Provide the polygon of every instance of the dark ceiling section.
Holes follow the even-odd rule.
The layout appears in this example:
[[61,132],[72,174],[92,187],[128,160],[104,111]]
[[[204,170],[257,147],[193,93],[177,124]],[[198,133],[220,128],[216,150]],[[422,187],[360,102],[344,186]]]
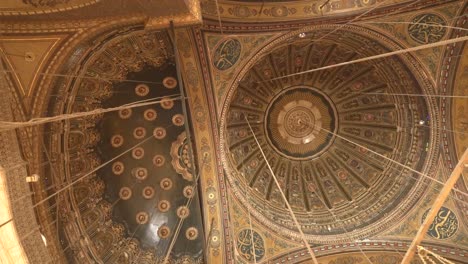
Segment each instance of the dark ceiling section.
[[[160,263],[168,254],[170,264],[175,259],[188,261],[192,263],[203,263],[204,241],[203,223],[191,150],[186,138],[185,125],[192,126],[183,113],[177,76],[173,47],[168,32],[140,31],[133,29],[129,31],[119,31],[108,36],[89,51],[89,56],[81,66],[79,75],[83,75],[87,78],[77,78],[74,88],[74,93],[67,111],[74,112],[84,112],[104,108],[109,108],[142,101],[152,104],[131,108],[121,108],[117,111],[91,115],[70,120],[69,127],[64,134],[51,134],[50,141],[55,154],[62,151],[66,164],[64,171],[65,178],[59,181],[76,181],[60,212],[62,245],[71,263],[95,263],[101,261],[105,263]],[[52,132],[60,130],[52,126]]]
[[[180,218],[185,218],[172,251],[178,259],[183,255],[190,255],[196,259],[202,256],[203,247],[202,220],[197,192],[192,191],[193,199],[188,207],[187,216],[181,214],[187,204],[187,188],[193,188],[194,184],[190,158],[187,146],[183,141],[185,133],[184,125],[185,119],[182,112],[181,100],[172,100],[164,99],[163,103],[105,114],[99,126],[102,136],[98,149],[102,160],[107,161],[139,143],[145,142],[115,161],[112,166],[107,166],[98,173],[105,183],[105,199],[113,205],[112,218],[126,227],[127,235],[138,239],[144,249],[154,250],[157,256],[163,257],[175,235]],[[114,85],[113,96],[103,103],[105,108],[114,107],[146,99],[176,96],[180,93],[176,78],[177,74],[174,65],[166,64],[160,68],[146,67],[140,72],[128,74],[127,79],[143,81],[140,83],[125,82]],[[189,165],[189,172],[184,175],[178,173],[180,165]],[[121,163],[122,169],[117,168]],[[164,230],[170,235],[163,234]],[[154,84],[145,82],[161,83]]]
[[[422,149],[430,140],[430,131],[417,123],[428,118],[428,107],[422,98],[389,97],[386,93],[422,93],[419,85],[402,62],[396,58],[352,64],[310,73],[281,78],[286,75],[386,52],[386,48],[359,34],[348,32],[343,36],[323,31],[309,33],[288,40],[288,44],[276,48],[251,65],[234,92],[226,116],[226,133],[230,171],[229,176],[235,178],[232,183],[239,188],[240,200],[248,187],[255,196],[253,211],[265,225],[287,236],[297,230],[290,224],[290,215],[246,121],[248,119],[287,199],[309,239],[319,242],[350,238],[348,231],[371,232],[376,230],[371,224],[382,224],[390,220],[388,216],[415,201],[415,196],[406,196],[414,190],[415,180],[408,173],[393,169],[389,161],[376,154],[384,155],[401,163],[413,162],[412,167],[422,168],[427,153],[415,153],[413,149]],[[337,225],[335,220],[330,214],[330,209],[343,221],[344,226]]]

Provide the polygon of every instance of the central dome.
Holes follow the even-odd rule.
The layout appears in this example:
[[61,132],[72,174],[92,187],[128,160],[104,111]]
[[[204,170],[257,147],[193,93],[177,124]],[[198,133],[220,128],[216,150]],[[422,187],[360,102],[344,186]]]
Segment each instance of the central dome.
[[329,147],[334,135],[327,133],[323,133],[322,129],[334,133],[337,127],[336,111],[328,96],[321,92],[317,89],[308,87],[292,87],[279,92],[271,102],[267,110],[265,117],[265,131],[269,142],[279,154],[292,159],[302,160],[311,159],[318,156]]
[[228,92],[221,117],[221,134],[224,138],[221,147],[224,168],[235,198],[246,207],[255,218],[267,228],[287,238],[299,239],[300,235],[293,222],[271,172],[271,168],[307,239],[314,243],[333,243],[365,238],[396,222],[418,201],[427,188],[418,180],[419,176],[397,166],[390,159],[424,173],[434,165],[436,147],[427,147],[423,154],[415,151],[431,144],[433,131],[419,124],[420,120],[437,121],[433,102],[422,97],[393,96],[393,94],[423,94],[432,87],[424,81],[420,66],[404,56],[373,60],[299,74],[293,74],[383,53],[400,48],[382,36],[356,27],[350,27],[341,33],[332,27],[315,27],[300,37],[298,32],[287,34],[271,42],[254,56],[239,73],[235,82]]

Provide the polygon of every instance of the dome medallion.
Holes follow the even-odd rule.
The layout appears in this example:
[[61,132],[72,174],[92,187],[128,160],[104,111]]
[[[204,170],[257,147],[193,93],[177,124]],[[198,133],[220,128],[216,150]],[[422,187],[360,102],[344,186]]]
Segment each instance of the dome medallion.
[[328,96],[314,88],[296,87],[281,90],[271,102],[268,108],[265,117],[265,129],[268,140],[279,154],[289,158],[298,160],[311,159],[318,156],[329,147],[333,140],[334,136],[321,131],[326,130],[335,133],[337,126],[336,110]]

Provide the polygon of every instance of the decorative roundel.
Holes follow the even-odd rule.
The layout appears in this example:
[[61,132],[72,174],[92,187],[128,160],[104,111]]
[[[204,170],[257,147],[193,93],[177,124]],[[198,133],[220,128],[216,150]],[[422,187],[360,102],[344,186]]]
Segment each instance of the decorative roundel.
[[184,219],[188,217],[190,213],[190,211],[188,207],[186,206],[180,206],[177,210],[177,216],[182,219]]
[[163,178],[165,179],[162,179],[160,183],[160,187],[164,190],[170,190],[172,188],[173,184],[172,180],[168,178]]
[[144,157],[144,149],[142,147],[138,147],[132,150],[132,157],[135,159],[140,159]]
[[170,209],[171,205],[169,201],[165,200],[161,200],[160,202],[159,200],[158,206],[158,210],[161,212],[166,212]]
[[157,112],[153,109],[148,109],[144,111],[143,116],[144,114],[144,119],[148,121],[154,121],[157,117]]
[[126,187],[122,187],[119,192],[119,195],[120,199],[125,200],[127,200],[131,198],[132,192],[130,188]]
[[146,186],[143,190],[142,192],[142,196],[146,199],[150,199],[154,197],[155,193],[155,192],[154,188],[150,186]]
[[142,127],[138,127],[134,129],[133,134],[134,138],[137,139],[143,139],[146,135],[146,129]]
[[149,94],[149,89],[148,85],[144,84],[138,84],[135,88],[135,93],[139,96],[145,96]]
[[123,136],[119,135],[113,135],[111,139],[111,143],[112,147],[116,148],[122,146],[124,142],[124,140]]
[[177,114],[172,117],[172,123],[177,126],[183,126],[184,124],[184,116],[181,114]]
[[136,222],[139,224],[146,224],[148,222],[149,218],[149,217],[148,213],[144,212],[139,212],[138,214],[137,212],[136,218]]
[[134,168],[132,171],[133,176],[139,180],[145,180],[148,176],[148,172],[146,168],[138,167],[139,168]]
[[170,228],[168,226],[164,225],[162,226],[160,226],[158,230],[158,236],[163,239],[168,238],[170,235]]
[[165,160],[164,156],[160,155],[155,155],[153,159],[153,163],[156,167],[160,167],[164,165],[165,161]]
[[163,84],[165,88],[172,89],[176,87],[177,85],[177,80],[173,77],[167,77],[163,79]]
[[124,164],[122,162],[118,161],[116,162],[114,162],[112,166],[112,172],[116,175],[121,175],[124,171]]
[[206,189],[207,197],[207,201],[209,205],[214,205],[216,202],[217,201],[216,196],[216,189],[213,187],[209,187]]
[[[439,239],[447,239],[451,237],[456,233],[458,229],[459,223],[458,219],[454,212],[452,212],[449,208],[445,207],[441,207],[438,212],[427,232],[428,235],[434,238]],[[430,210],[429,208],[422,216],[421,223],[423,223],[426,218]]]
[[238,251],[242,253],[241,256],[250,262],[251,261],[258,261],[262,259],[265,255],[265,244],[263,239],[260,234],[253,230],[249,229],[242,229],[237,236],[236,246]]
[[165,128],[161,127],[156,127],[153,131],[153,136],[157,139],[162,139],[166,136],[166,132]]
[[121,119],[127,119],[131,117],[132,113],[132,109],[130,108],[126,109],[123,109],[119,110],[118,114]]
[[194,191],[193,186],[187,186],[185,187],[184,187],[183,191],[183,195],[187,198],[192,198],[194,195]]
[[420,14],[413,18],[412,22],[407,29],[410,36],[413,40],[419,43],[424,44],[434,43],[443,39],[447,31],[446,24],[447,26],[447,21],[442,17],[436,14],[428,13]]
[[195,240],[198,236],[198,229],[194,227],[189,227],[186,231],[185,235],[188,240]]
[[[234,38],[230,38],[222,40],[218,43],[216,48],[213,54],[213,64],[218,70],[223,71],[228,69],[235,65],[239,58],[241,54],[242,46],[239,40]],[[277,8],[274,10],[282,10]]]
[[174,103],[172,99],[168,98],[163,98],[160,103],[162,108],[167,110],[172,108],[174,105]]

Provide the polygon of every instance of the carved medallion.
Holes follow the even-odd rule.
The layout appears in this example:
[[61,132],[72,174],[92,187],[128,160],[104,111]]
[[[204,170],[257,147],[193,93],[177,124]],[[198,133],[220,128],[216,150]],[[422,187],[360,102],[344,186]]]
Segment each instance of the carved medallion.
[[119,110],[118,114],[121,119],[127,119],[131,117],[132,113],[132,109],[130,108],[126,109],[123,109]]
[[[458,219],[454,212],[449,209],[445,207],[441,207],[428,230],[427,234],[434,238],[439,239],[446,239],[452,237],[456,233],[458,229],[459,223]],[[424,214],[421,221],[422,223],[428,215],[430,209],[428,209]]]
[[159,227],[158,232],[158,236],[163,239],[168,238],[170,235],[170,228],[168,226],[164,225],[163,225]]
[[111,143],[112,147],[116,148],[122,146],[124,142],[124,140],[123,136],[119,135],[113,135],[111,139]]
[[321,130],[324,129],[335,133],[336,128],[336,111],[333,105],[327,96],[316,89],[312,88],[291,88],[283,91],[277,95],[270,104],[265,117],[265,129],[269,140],[278,153],[292,159],[310,159],[318,156],[332,144],[333,138],[329,136]]
[[134,129],[133,134],[134,138],[137,139],[143,139],[146,135],[146,129],[143,127],[138,127]]
[[173,77],[167,77],[163,79],[163,84],[165,88],[172,89],[176,87],[177,85],[177,80]]
[[132,171],[133,176],[139,180],[141,181],[146,179],[148,177],[148,173],[147,169],[142,167],[137,167],[139,168],[134,168]]
[[171,205],[169,201],[165,200],[161,200],[158,204],[158,210],[161,212],[166,212],[170,209]]
[[142,147],[138,147],[132,150],[132,157],[135,159],[142,159],[144,156],[144,149]]
[[265,247],[263,238],[255,231],[248,229],[243,229],[238,233],[236,242],[236,246],[239,253],[243,258],[250,262],[257,262],[262,259],[265,255]]
[[163,98],[160,103],[160,104],[162,108],[167,110],[171,109],[174,105],[174,103],[173,99],[167,98]]
[[165,138],[166,134],[166,129],[162,127],[156,127],[153,131],[153,136],[157,139],[161,139]]
[[165,160],[164,156],[160,155],[155,155],[153,159],[153,164],[157,167],[162,167],[164,165],[165,161]]
[[183,191],[183,195],[187,198],[192,198],[194,195],[194,191],[193,186],[187,186],[185,187],[184,187]]
[[114,162],[112,166],[112,172],[116,175],[121,175],[124,171],[124,164],[122,162],[118,161],[116,162]]
[[154,121],[157,117],[157,112],[153,109],[148,109],[146,110],[145,110],[143,115],[145,120],[150,121]]
[[126,187],[122,187],[119,192],[119,197],[123,200],[127,200],[131,198],[132,192],[130,188]]
[[181,114],[177,114],[172,117],[172,123],[177,126],[183,126],[184,124],[184,116]]
[[147,95],[149,94],[149,90],[150,90],[148,86],[149,85],[143,84],[138,84],[135,88],[135,92],[137,95],[142,97]]
[[190,240],[195,240],[198,236],[198,229],[194,227],[190,227],[186,230],[185,234],[187,239]]
[[160,187],[164,190],[170,190],[172,188],[173,184],[172,180],[168,178],[163,178],[165,179],[162,179],[160,183]]
[[142,196],[146,199],[150,199],[154,197],[155,193],[155,192],[154,188],[150,186],[146,186],[142,191]]
[[177,213],[176,211],[178,217],[182,219],[184,219],[188,217],[190,213],[190,209],[186,206],[181,206],[177,209]]
[[412,23],[408,27],[408,33],[412,39],[419,43],[426,44],[437,42],[443,39],[447,31],[446,27],[447,23],[444,18],[438,15],[434,14],[421,14],[413,18]]
[[136,218],[136,222],[141,225],[147,223],[149,219],[149,217],[148,213],[144,212],[139,212],[138,214],[137,212]]
[[226,70],[232,67],[238,60],[240,56],[241,52],[241,43],[236,39],[226,39],[219,43],[214,52],[213,57],[213,63],[215,67],[219,70]]

